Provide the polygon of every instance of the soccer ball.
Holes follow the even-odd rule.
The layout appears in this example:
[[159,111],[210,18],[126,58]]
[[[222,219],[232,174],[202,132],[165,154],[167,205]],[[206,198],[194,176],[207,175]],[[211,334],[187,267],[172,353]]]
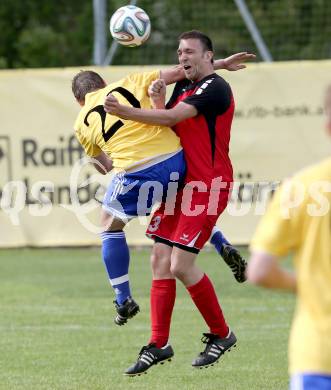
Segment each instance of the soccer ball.
[[125,46],[132,47],[139,46],[147,40],[150,34],[151,28],[150,20],[148,16],[145,11],[138,7],[131,5],[120,7],[113,15],[110,20],[110,31],[112,36],[116,41]]

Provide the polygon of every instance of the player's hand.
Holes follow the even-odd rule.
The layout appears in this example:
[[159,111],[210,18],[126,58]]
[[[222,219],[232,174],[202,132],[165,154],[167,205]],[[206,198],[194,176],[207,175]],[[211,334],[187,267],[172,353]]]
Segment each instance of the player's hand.
[[148,89],[148,93],[150,97],[152,105],[155,108],[164,108],[165,106],[166,86],[165,81],[162,79],[157,79],[151,83]]
[[158,97],[166,94],[166,85],[164,80],[162,79],[157,79],[151,83],[148,89],[148,93],[150,97]]
[[241,52],[230,56],[224,59],[224,69],[228,70],[229,71],[235,71],[246,68],[246,65],[242,63],[245,62],[249,60],[252,60],[256,58],[255,54],[245,52]]
[[120,107],[120,105],[118,101],[114,95],[110,94],[106,97],[104,104],[104,111],[110,114],[117,115],[119,111]]

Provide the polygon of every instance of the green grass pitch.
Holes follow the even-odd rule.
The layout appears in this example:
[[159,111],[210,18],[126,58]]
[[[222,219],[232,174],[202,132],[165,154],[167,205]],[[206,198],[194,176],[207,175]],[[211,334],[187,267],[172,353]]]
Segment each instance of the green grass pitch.
[[287,339],[295,298],[288,294],[263,291],[247,284],[240,285],[234,280],[230,271],[214,252],[202,252],[198,262],[213,280],[226,317],[238,339],[237,348],[226,354],[216,366],[198,371],[191,367],[191,361],[203,348],[200,338],[207,329],[181,284],[177,283],[177,298],[173,318],[171,340],[175,353],[173,362],[152,367],[147,375],[131,378],[122,375],[123,371],[135,361],[138,351],[149,339],[149,291],[150,287],[149,250],[133,251],[130,271],[133,295],[141,306],[141,312],[125,326],[117,327],[113,322],[114,313],[112,292],[107,280],[98,249],[41,249],[0,250],[0,389],[10,390],[15,389],[59,389],[63,390],[140,389],[259,390],[284,390],[288,387],[287,366]]

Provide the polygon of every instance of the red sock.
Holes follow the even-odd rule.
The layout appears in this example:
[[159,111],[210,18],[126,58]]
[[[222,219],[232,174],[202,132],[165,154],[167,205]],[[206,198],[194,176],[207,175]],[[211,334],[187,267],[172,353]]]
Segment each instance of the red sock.
[[163,347],[167,342],[169,337],[171,318],[176,296],[176,279],[162,279],[160,280],[153,280],[152,282],[150,302],[151,306],[151,336],[150,343],[155,343],[157,348]]
[[203,277],[199,282],[194,285],[187,287],[192,299],[209,327],[211,333],[216,334],[223,338],[227,336],[228,332],[228,327],[226,323],[219,303],[213,286],[210,280],[205,273]]

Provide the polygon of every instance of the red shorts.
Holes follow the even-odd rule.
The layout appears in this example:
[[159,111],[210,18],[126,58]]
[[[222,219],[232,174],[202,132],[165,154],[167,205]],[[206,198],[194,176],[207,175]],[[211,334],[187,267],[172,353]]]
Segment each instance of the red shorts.
[[177,198],[162,204],[155,212],[152,217],[146,232],[147,236],[154,239],[157,242],[162,242],[171,246],[175,246],[194,253],[198,253],[209,239],[213,228],[216,223],[218,218],[226,207],[229,199],[229,190],[211,192],[213,191],[201,192],[194,190],[185,190],[178,193]]

